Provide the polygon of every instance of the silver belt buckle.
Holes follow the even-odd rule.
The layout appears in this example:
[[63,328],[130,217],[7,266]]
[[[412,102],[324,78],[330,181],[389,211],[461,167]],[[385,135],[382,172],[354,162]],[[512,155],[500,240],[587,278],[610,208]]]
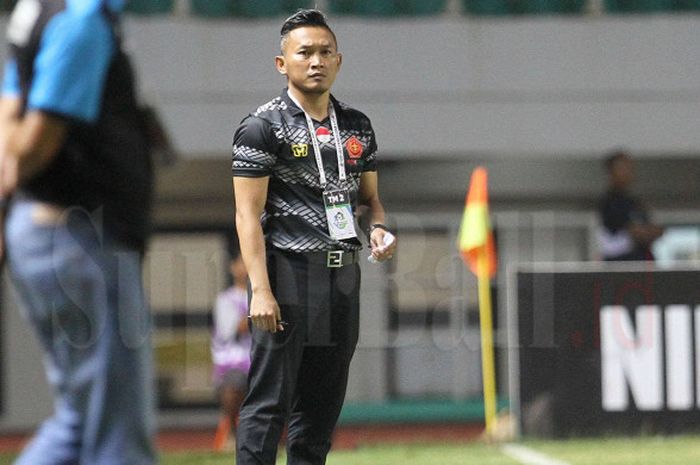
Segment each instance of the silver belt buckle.
[[328,251],[327,256],[327,267],[332,268],[339,268],[343,266],[343,258],[344,250],[334,250],[332,251]]

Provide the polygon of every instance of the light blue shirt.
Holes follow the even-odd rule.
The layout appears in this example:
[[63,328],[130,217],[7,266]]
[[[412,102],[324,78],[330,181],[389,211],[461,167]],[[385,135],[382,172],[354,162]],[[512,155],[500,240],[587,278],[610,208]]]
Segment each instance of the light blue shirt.
[[[108,20],[101,10],[102,0],[67,0],[65,9],[52,17],[45,26],[40,39],[39,50],[35,58],[33,78],[28,96],[27,111],[37,110],[43,111],[90,123],[95,122],[99,115],[105,80],[116,46],[111,27]],[[20,95],[20,83],[17,66],[13,59],[6,63],[3,85],[3,95]],[[108,7],[117,13],[124,7],[124,0],[107,0]]]

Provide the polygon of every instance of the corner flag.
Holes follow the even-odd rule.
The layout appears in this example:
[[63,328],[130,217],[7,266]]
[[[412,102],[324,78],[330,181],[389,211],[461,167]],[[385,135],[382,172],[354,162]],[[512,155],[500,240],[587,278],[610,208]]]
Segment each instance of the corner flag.
[[481,252],[485,252],[486,260],[486,272],[488,277],[494,277],[497,267],[495,250],[488,209],[487,172],[485,168],[477,167],[472,174],[470,186],[465,203],[465,208],[459,235],[459,249],[464,261],[475,275],[479,276],[479,257]]
[[478,290],[480,318],[481,345],[485,427],[487,436],[492,435],[496,422],[496,411],[497,407],[492,314],[490,279],[496,272],[496,257],[492,231],[488,213],[487,170],[481,166],[473,171],[459,235],[459,249],[463,259],[470,269],[478,277]]

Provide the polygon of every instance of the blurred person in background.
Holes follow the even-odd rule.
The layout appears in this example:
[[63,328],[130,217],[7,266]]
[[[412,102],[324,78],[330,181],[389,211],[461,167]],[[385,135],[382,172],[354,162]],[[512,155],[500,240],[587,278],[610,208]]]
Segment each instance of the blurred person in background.
[[142,287],[141,264],[149,228],[152,175],[149,146],[135,92],[134,78],[130,62],[122,50],[118,23],[124,0],[19,0],[12,14],[7,31],[10,48],[0,103],[0,191],[7,210],[5,229],[7,266],[24,305],[24,315],[37,336],[43,353],[47,377],[53,392],[55,409],[17,459],[18,465],[151,465],[156,463],[153,441],[155,427],[149,316]]
[[241,256],[237,255],[229,261],[229,271],[233,279],[232,286],[218,294],[213,314],[213,330],[211,346],[212,359],[214,367],[214,381],[221,408],[221,414],[214,445],[215,451],[235,450],[235,436],[238,414],[247,389],[247,378],[250,367],[250,352],[252,340],[249,332],[248,319],[247,273]]
[[663,234],[663,228],[650,221],[649,214],[644,205],[630,193],[630,188],[634,180],[634,163],[628,152],[618,150],[605,157],[604,165],[608,175],[608,190],[599,203],[599,212],[602,228],[600,240],[603,259],[607,261],[655,260],[651,249],[652,243]]
[[287,464],[324,464],[331,445],[332,434],[344,401],[350,363],[358,340],[360,275],[358,262],[362,246],[354,223],[357,205],[367,205],[370,228],[368,233],[372,256],[380,262],[392,258],[396,245],[384,224],[384,211],[378,193],[375,135],[368,117],[336,99],[329,93],[342,61],[336,38],[319,10],[301,10],[286,20],[281,29],[281,54],[274,59],[279,73],[286,77],[288,88],[243,121],[234,135],[233,174],[237,229],[242,255],[251,280],[251,316],[253,340],[248,392],[241,409],[237,440],[237,465],[275,465],[278,442],[288,420]]

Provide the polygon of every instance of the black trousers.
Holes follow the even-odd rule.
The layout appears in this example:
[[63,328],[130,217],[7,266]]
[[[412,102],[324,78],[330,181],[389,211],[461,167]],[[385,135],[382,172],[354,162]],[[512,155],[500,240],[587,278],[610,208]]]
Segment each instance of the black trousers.
[[308,262],[303,255],[270,250],[267,259],[268,271],[273,292],[280,306],[282,319],[287,323],[284,330],[274,334],[251,328],[253,340],[248,392],[241,409],[237,434],[237,465],[275,465],[277,450],[285,423],[288,423],[287,446],[288,465],[324,464],[331,445],[331,437],[343,403],[346,389],[349,365],[358,340],[360,271],[357,264],[336,268],[328,268],[322,264]]

